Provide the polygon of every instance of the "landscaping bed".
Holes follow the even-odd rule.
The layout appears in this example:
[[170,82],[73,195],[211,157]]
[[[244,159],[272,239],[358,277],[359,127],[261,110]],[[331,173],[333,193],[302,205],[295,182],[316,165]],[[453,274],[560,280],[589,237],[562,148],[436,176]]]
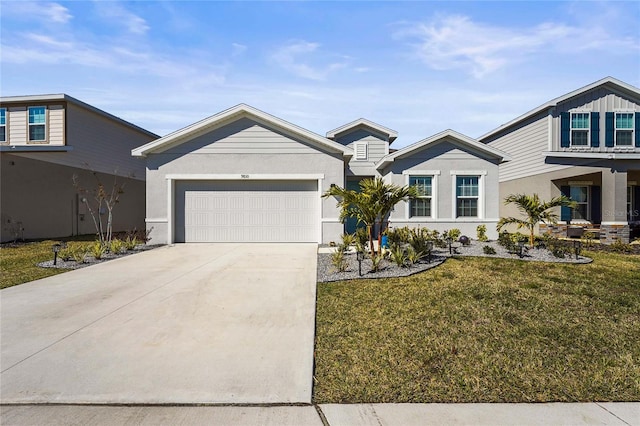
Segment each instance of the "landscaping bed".
[[[563,257],[556,256],[550,250],[543,248],[524,249],[522,257],[517,253],[510,251],[495,241],[480,242],[473,240],[468,246],[456,242],[452,248],[453,254],[450,254],[448,248],[435,248],[432,253],[431,263],[426,256],[410,267],[399,267],[387,256],[378,271],[373,272],[371,259],[366,256],[362,263],[362,276],[360,276],[356,253],[352,250],[347,252],[344,257],[348,268],[343,272],[338,272],[332,262],[332,252],[339,248],[328,247],[320,248],[318,256],[317,282],[327,282],[362,278],[366,279],[409,276],[432,268],[440,265],[448,258],[454,256],[472,256],[516,259],[526,261],[565,263],[574,263],[583,264],[592,262],[591,258],[580,255],[576,258],[569,243],[566,248],[567,252]],[[484,247],[489,247],[494,250],[495,254],[487,254]]]
[[640,401],[640,256],[587,252],[593,263],[581,265],[553,262],[531,262],[500,258],[455,256],[437,267],[408,277],[318,283],[317,304],[314,391],[314,403],[539,402],[562,401]]

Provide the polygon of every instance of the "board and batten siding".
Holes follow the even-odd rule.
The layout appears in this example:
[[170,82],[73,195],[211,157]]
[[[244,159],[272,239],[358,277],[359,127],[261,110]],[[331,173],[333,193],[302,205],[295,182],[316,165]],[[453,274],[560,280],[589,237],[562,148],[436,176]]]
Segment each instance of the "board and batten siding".
[[248,118],[241,118],[207,133],[196,137],[189,141],[163,151],[168,154],[292,154],[298,154],[313,153],[317,151],[298,139],[285,134]]
[[588,112],[600,112],[600,128],[599,136],[600,146],[595,151],[605,152],[614,149],[605,147],[605,135],[606,129],[604,121],[606,112],[640,112],[640,99],[633,100],[628,97],[622,96],[604,87],[603,87],[584,93],[558,105],[554,111],[552,123],[553,127],[553,141],[552,150],[556,151],[560,150],[565,151],[594,151],[591,147],[572,147],[569,149],[560,147],[560,113],[581,111]]
[[546,111],[533,117],[506,133],[501,133],[481,142],[508,153],[513,160],[500,165],[499,181],[502,182],[555,171],[571,166],[547,164],[542,153],[549,149],[549,132],[550,118]]
[[384,156],[388,154],[388,142],[385,136],[364,127],[357,127],[335,139],[339,143],[355,150],[355,143],[367,142],[367,160],[357,160],[354,154],[350,161],[349,166],[351,174],[355,176],[380,176],[374,165],[381,160]]

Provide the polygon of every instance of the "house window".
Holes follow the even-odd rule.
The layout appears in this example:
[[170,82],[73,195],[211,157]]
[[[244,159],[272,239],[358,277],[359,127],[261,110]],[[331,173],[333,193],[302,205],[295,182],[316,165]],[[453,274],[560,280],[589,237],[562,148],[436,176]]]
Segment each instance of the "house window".
[[46,140],[46,111],[45,107],[29,107],[28,110],[29,136],[29,141],[42,141]]
[[571,138],[571,146],[589,146],[589,124],[590,120],[589,113],[571,113],[571,126],[570,130]]
[[355,160],[367,161],[368,157],[368,146],[367,142],[357,142],[354,144],[354,148]]
[[618,146],[632,146],[633,142],[634,128],[634,113],[615,113],[615,144]]
[[479,180],[479,176],[456,176],[456,217],[478,217]]
[[410,217],[431,217],[432,215],[431,211],[432,207],[433,187],[432,189],[433,179],[431,176],[411,176],[409,179],[409,185],[417,188],[419,194],[419,198],[410,201]]
[[572,220],[590,220],[589,213],[590,212],[589,205],[589,186],[570,186],[570,198],[577,203],[577,207],[573,209],[572,214]]
[[0,142],[6,142],[6,108],[0,108]]

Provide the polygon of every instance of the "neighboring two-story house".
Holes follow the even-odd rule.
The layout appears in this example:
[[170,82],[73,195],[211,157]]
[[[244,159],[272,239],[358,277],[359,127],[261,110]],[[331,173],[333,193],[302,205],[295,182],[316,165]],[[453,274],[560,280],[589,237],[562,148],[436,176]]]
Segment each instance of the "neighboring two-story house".
[[498,220],[498,165],[510,158],[504,152],[449,130],[394,152],[389,147],[398,134],[394,131],[362,118],[331,131],[324,137],[247,105],[239,105],[133,150],[133,155],[147,158],[147,223],[155,242],[307,242],[326,243],[339,240],[344,231],[353,231],[354,223],[341,224],[335,198],[322,198],[332,184],[357,189],[359,180],[368,177],[383,177],[386,181],[401,185],[415,185],[421,189],[421,199],[398,204],[390,218],[392,226],[421,226],[440,230],[458,228],[467,235],[475,235],[477,224],[488,224],[489,236],[496,236],[495,225]]
[[[480,142],[509,153],[513,160],[500,166],[500,199],[515,193],[537,193],[546,200],[564,193],[578,203],[575,209],[561,208],[559,225],[550,229],[542,224],[541,232],[549,230],[565,236],[568,224],[578,224],[590,228],[599,228],[602,242],[611,242],[618,239],[627,243],[640,222],[640,89],[609,77],[550,101],[492,131],[479,138]],[[517,215],[513,206],[501,206],[500,216]]]
[[144,163],[130,156],[131,149],[155,139],[159,136],[64,94],[37,96],[16,96],[0,98],[0,209],[1,215],[0,240],[53,238],[96,233],[93,222],[73,184],[73,177],[77,176],[79,184],[86,189],[96,189],[97,183],[94,172],[108,190],[112,187],[114,180],[125,185],[119,204],[114,210],[114,231],[144,229],[145,172]]

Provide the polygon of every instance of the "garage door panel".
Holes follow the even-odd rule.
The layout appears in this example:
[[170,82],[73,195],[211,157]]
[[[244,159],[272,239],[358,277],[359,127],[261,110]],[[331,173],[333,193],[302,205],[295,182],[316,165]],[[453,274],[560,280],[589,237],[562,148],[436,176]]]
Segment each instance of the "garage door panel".
[[317,181],[185,181],[176,183],[176,207],[175,238],[178,242],[316,242],[319,201],[317,190]]

